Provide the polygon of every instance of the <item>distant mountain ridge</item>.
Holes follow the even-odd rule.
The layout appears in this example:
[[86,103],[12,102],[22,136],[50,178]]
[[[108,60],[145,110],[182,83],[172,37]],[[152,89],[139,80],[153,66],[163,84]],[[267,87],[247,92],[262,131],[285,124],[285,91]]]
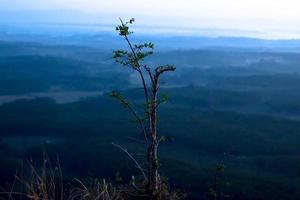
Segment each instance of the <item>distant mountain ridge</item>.
[[[41,24],[46,25],[53,24],[57,24],[75,27],[76,26],[84,26],[89,30],[93,29],[94,30],[99,28],[99,23],[103,28],[103,25],[107,25],[111,27],[118,23],[118,16],[110,14],[100,13],[90,13],[74,10],[44,10],[10,11],[2,10],[0,9],[0,24],[13,25],[24,25]],[[293,31],[289,30],[246,30],[236,27],[232,28],[206,27],[196,27],[186,26],[185,24],[173,25],[168,26],[164,25],[157,26],[154,19],[149,19],[154,21],[150,24],[146,22],[143,16],[133,16],[140,20],[140,23],[137,23],[138,32],[143,32],[149,34],[194,36],[193,35],[209,37],[244,37],[268,39],[300,39],[300,30],[296,29]],[[149,24],[148,28],[144,26]],[[150,29],[151,27],[151,31],[147,31]],[[110,29],[111,32],[114,29]]]
[[[5,41],[12,41],[35,42],[58,45],[58,44],[82,45],[99,47],[100,43],[102,48],[114,48],[120,45],[120,41],[116,39],[113,22],[117,22],[117,17],[113,16],[100,17],[100,14],[89,14],[71,10],[57,10],[35,11],[0,11],[0,40]],[[147,40],[158,44],[159,50],[198,49],[205,49],[209,48],[222,50],[224,48],[232,48],[232,50],[239,48],[250,50],[259,51],[300,52],[300,34],[298,39],[260,39],[267,38],[268,34],[261,31],[208,28],[204,28],[161,26],[156,26],[141,24],[134,25],[134,31],[138,32],[136,42]]]
[[[213,37],[201,36],[159,35],[160,34],[151,35],[143,34],[136,37],[135,42],[138,43],[143,40],[150,41],[157,44],[157,49],[161,51],[184,50],[210,49],[213,50],[228,50],[233,51],[237,50],[263,52],[293,52],[300,53],[300,40],[266,40],[254,38],[240,37]],[[108,51],[121,46],[121,41],[116,39],[117,35],[111,32],[106,31],[107,26],[100,28],[96,31],[80,30],[73,26],[65,26],[59,27],[55,25],[49,25],[37,26],[33,28],[13,26],[0,26],[0,42],[32,42],[50,45],[66,45],[87,46],[99,48]]]

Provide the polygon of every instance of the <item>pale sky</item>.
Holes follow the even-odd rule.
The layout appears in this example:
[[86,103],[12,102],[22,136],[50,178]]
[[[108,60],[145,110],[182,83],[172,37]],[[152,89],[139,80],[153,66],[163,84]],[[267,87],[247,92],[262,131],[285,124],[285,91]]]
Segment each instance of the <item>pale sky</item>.
[[0,11],[19,10],[55,10],[59,9],[68,10],[74,10],[105,17],[110,20],[120,17],[136,17],[141,24],[145,24],[167,26],[205,28],[236,29],[258,31],[265,31],[286,34],[291,36],[300,37],[300,0],[0,0]]

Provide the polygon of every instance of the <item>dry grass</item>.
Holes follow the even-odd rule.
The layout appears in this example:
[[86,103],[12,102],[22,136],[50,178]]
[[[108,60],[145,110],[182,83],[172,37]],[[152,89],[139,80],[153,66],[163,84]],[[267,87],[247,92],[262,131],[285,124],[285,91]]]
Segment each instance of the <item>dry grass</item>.
[[[50,161],[44,157],[43,162],[40,168],[34,166],[33,162],[29,162],[29,175],[25,177],[16,173],[15,178],[9,191],[0,192],[0,200],[140,200],[150,200],[151,198],[147,193],[145,189],[147,184],[143,181],[139,182],[133,179],[129,184],[115,186],[103,180],[95,180],[88,184],[82,182],[78,179],[74,179],[70,185],[69,183],[67,188],[63,180],[63,176],[59,161],[57,161],[53,166]],[[182,199],[183,195],[179,192],[171,191],[168,184],[164,184],[158,196],[160,200],[177,200]]]
[[123,199],[120,191],[118,190],[110,184],[106,183],[105,179],[101,182],[97,180],[95,180],[91,185],[87,186],[77,179],[74,179],[79,183],[80,187],[74,187],[72,190],[68,199],[71,200],[121,200]]
[[[53,168],[52,164],[44,157],[43,162],[40,168],[35,168],[33,162],[29,162],[28,166],[29,168],[29,175],[25,176],[21,174],[16,173],[13,183],[9,192],[2,192],[1,195],[6,196],[1,199],[12,200],[26,199],[31,200],[63,200],[65,199],[63,179],[62,172],[60,167],[60,163],[58,161]],[[19,188],[17,193],[15,190],[15,187]]]

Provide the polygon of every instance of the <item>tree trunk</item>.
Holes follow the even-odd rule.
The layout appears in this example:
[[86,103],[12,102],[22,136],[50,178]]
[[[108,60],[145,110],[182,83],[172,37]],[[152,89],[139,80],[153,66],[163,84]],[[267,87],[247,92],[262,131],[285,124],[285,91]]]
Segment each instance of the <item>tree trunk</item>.
[[159,165],[158,160],[158,148],[157,127],[157,97],[158,85],[158,81],[156,78],[152,86],[152,93],[150,105],[150,118],[149,122],[150,128],[151,142],[148,149],[149,172],[149,188],[152,195],[157,196],[160,189],[160,176],[158,172]]

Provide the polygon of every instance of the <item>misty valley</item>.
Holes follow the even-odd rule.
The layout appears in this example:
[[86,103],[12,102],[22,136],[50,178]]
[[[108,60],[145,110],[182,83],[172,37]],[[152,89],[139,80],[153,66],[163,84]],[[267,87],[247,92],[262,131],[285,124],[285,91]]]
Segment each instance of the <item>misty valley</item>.
[[[153,56],[144,60],[150,65],[171,64],[177,67],[176,73],[166,74],[161,83],[161,94],[167,94],[169,99],[159,110],[158,123],[159,131],[166,139],[159,148],[162,174],[168,177],[171,185],[186,192],[189,199],[206,199],[218,176],[219,186],[229,199],[270,199],[274,200],[291,199],[299,199],[300,193],[300,50],[299,41],[262,41],[251,42],[252,46],[242,45],[250,43],[248,38],[195,38],[195,43],[186,38],[166,37],[162,39],[154,37],[158,44],[158,49]],[[0,47],[0,186],[7,189],[17,171],[25,170],[28,159],[39,165],[45,153],[54,162],[59,158],[65,181],[71,181],[75,177],[85,181],[95,178],[104,178],[114,183],[125,183],[140,174],[126,154],[111,144],[121,144],[138,156],[143,153],[142,139],[137,128],[137,124],[128,111],[110,97],[110,91],[122,91],[131,101],[138,105],[143,103],[142,92],[138,76],[131,70],[126,70],[113,61],[112,50],[122,45],[109,35],[69,36],[65,38],[43,36],[35,40],[29,35],[9,35],[1,33]],[[139,36],[136,41],[152,40],[150,36]],[[219,165],[223,165],[225,170],[220,173],[217,169]],[[293,43],[293,49],[287,49],[287,42]]]

